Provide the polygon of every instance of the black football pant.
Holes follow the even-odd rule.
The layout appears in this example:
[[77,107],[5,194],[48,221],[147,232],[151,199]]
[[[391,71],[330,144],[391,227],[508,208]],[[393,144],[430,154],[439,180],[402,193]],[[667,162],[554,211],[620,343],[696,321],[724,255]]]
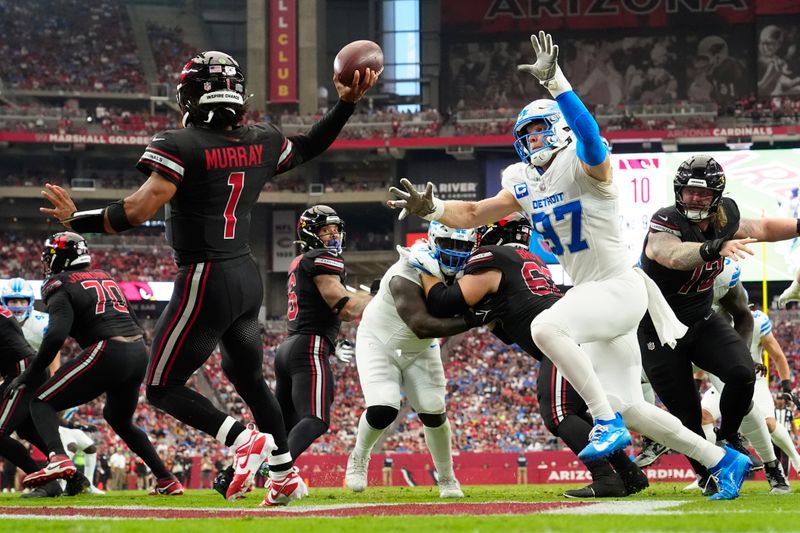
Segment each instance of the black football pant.
[[219,410],[205,397],[186,386],[186,382],[209,358],[218,344],[221,349],[223,371],[251,411],[259,430],[271,434],[278,448],[272,455],[286,454],[289,449],[280,407],[263,376],[263,346],[258,319],[263,293],[260,274],[255,262],[250,255],[225,261],[191,264],[180,268],[169,304],[159,319],[155,330],[147,376],[147,397],[151,403],[181,421],[231,445],[245,427],[239,421],[227,425],[228,414]]
[[[561,439],[576,455],[589,444],[589,435],[594,424],[585,402],[547,357],[542,357],[537,382],[537,396],[541,416],[546,427],[555,436]],[[631,468],[632,463],[622,450],[604,459],[585,463],[594,480],[613,473],[611,465],[618,471]]]
[[23,444],[10,436],[16,431],[18,436],[34,445],[41,450],[45,448],[45,443],[34,425],[30,412],[30,405],[35,395],[36,390],[28,387],[17,391],[6,397],[5,392],[14,376],[8,376],[0,386],[0,437],[0,455],[28,474],[37,471],[41,466],[34,461],[30,453]]
[[[695,323],[673,349],[667,346],[661,346],[655,332],[641,325],[638,332],[644,370],[655,392],[669,411],[682,421],[684,426],[705,438],[702,425],[701,399],[693,378],[693,364],[719,377],[726,384],[720,396],[721,423],[718,432],[720,438],[725,438],[738,432],[743,418],[751,406],[755,382],[754,364],[747,345],[734,328],[716,313],[708,318]],[[700,475],[705,473],[704,467],[690,458],[693,467]]]
[[147,350],[143,341],[128,342],[104,340],[89,346],[73,359],[60,367],[58,371],[36,391],[36,396],[29,409],[36,427],[44,441],[43,453],[65,454],[58,429],[58,412],[87,403],[105,393],[107,398],[102,414],[111,427],[125,442],[150,468],[155,476],[160,479],[170,476],[146,434],[134,424],[133,419],[147,364]]
[[304,451],[319,437],[327,432],[330,422],[330,411],[334,396],[334,379],[329,357],[333,351],[333,347],[327,337],[319,335],[296,334],[289,337],[278,348],[275,359],[276,393],[283,415],[289,437],[289,441],[292,457],[296,458]]

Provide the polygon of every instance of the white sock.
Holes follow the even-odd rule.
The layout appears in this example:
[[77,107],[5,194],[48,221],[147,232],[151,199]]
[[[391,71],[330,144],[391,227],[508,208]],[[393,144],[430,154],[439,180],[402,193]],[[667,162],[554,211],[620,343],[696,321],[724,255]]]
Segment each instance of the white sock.
[[716,434],[714,430],[715,427],[714,424],[702,424],[702,428],[704,432],[706,440],[713,444],[717,443],[716,442]]
[[424,425],[424,434],[426,443],[432,457],[440,479],[451,480],[455,479],[453,468],[451,445],[451,430],[449,420],[446,419],[442,425],[432,428]]
[[574,340],[567,336],[565,332],[554,325],[532,323],[531,328],[532,338],[536,344],[553,363],[559,371],[585,401],[592,417],[596,420],[610,420],[616,417],[607,398],[604,390],[595,372],[589,357]]
[[[215,437],[217,441],[221,443],[226,446],[227,437],[230,430],[237,421],[228,415],[219,428]],[[239,437],[243,434],[249,433],[245,430]],[[233,445],[236,446],[236,443]]]
[[373,447],[385,430],[372,428],[367,421],[366,416],[366,409],[362,414],[359,420],[357,432],[357,437],[354,449],[355,454],[362,457],[368,457],[371,453]]
[[766,421],[761,413],[758,409],[753,408],[744,417],[740,427],[740,431],[749,441],[760,457],[765,462],[770,462],[776,459],[775,452],[771,441],[769,432]]
[[777,447],[787,454],[796,472],[800,472],[800,455],[794,445],[791,436],[786,428],[780,424],[776,424],[775,428],[771,434],[771,438]]
[[660,443],[677,452],[693,458],[705,466],[710,467],[715,465],[721,461],[725,454],[724,450],[709,442],[681,424],[680,420],[673,415],[655,406],[645,402],[641,402],[632,407],[627,408],[623,414],[626,425],[630,430],[643,434],[656,442]]
[[85,454],[85,458],[84,473],[85,477],[89,480],[92,486],[94,486],[95,473],[97,464],[97,453],[92,453],[90,454]]

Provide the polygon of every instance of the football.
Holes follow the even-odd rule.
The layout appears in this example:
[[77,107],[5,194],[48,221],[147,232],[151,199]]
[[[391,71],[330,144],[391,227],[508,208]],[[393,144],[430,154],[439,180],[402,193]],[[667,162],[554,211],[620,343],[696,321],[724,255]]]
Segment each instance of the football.
[[377,43],[367,40],[358,40],[348,44],[341,49],[336,56],[334,62],[334,72],[343,84],[347,85],[351,84],[356,70],[360,71],[360,79],[363,80],[367,67],[379,74],[383,71],[384,66],[383,62],[384,58],[382,49]]

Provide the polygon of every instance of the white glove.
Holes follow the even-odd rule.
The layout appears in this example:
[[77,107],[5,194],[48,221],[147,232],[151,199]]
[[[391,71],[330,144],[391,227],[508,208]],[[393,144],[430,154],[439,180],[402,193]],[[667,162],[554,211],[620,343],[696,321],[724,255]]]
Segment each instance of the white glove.
[[336,342],[335,350],[335,354],[338,359],[344,363],[349,364],[352,360],[355,354],[354,344],[348,340],[341,339]]
[[434,254],[428,247],[427,243],[418,243],[409,248],[405,248],[398,246],[397,249],[401,257],[405,259],[410,266],[421,272],[435,277],[441,280],[443,279],[443,275],[439,266],[439,263]]
[[549,91],[554,98],[563,93],[573,89],[566,79],[557,63],[559,49],[558,45],[553,44],[552,36],[540,30],[538,37],[535,35],[531,35],[531,43],[536,55],[536,60],[534,64],[522,64],[517,67],[519,71],[526,72],[537,78],[542,85]]

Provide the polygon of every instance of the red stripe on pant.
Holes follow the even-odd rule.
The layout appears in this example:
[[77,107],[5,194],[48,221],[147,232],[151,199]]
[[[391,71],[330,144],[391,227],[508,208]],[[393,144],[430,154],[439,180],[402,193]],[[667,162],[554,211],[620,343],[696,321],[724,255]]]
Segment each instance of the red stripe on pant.
[[551,369],[551,389],[550,393],[551,403],[551,407],[553,422],[557,428],[559,420],[556,411],[556,390],[557,370],[554,364]]
[[208,280],[212,265],[211,263],[206,263],[205,268],[200,283],[200,287],[193,312],[168,361],[161,378],[162,383],[166,380],[171,369],[177,359],[177,355],[180,351],[187,336],[190,332],[202,307],[205,288]]
[[[13,396],[13,402],[9,410],[7,415],[0,424],[0,435],[6,435],[8,423],[9,423],[18,404],[23,395],[23,391],[17,391]],[[12,398],[5,398],[0,407],[0,414],[5,412],[7,404]]]
[[316,412],[316,367],[314,363],[314,348],[316,336],[311,334],[310,338],[309,351],[309,358],[311,377],[311,397],[310,401],[311,407],[311,413],[313,416],[317,416],[315,410]]
[[[63,368],[69,368],[61,375],[66,375],[73,369],[77,367],[91,357],[94,351],[94,347],[103,344],[96,353],[92,362],[82,370],[78,372],[46,396],[39,395],[38,398],[41,401],[50,401],[54,397],[60,393],[74,381],[92,368],[99,360],[106,346],[106,341],[101,341],[85,351],[85,356],[67,363]],[[45,389],[44,385],[39,390]],[[54,378],[60,374],[57,372]]]
[[151,383],[155,370],[158,365],[158,360],[163,354],[164,346],[171,334],[177,322],[184,311],[188,300],[189,292],[189,286],[196,267],[193,263],[189,268],[183,288],[183,295],[178,309],[169,325],[163,335],[157,347],[153,348],[153,356],[150,369],[147,378],[147,383]]

